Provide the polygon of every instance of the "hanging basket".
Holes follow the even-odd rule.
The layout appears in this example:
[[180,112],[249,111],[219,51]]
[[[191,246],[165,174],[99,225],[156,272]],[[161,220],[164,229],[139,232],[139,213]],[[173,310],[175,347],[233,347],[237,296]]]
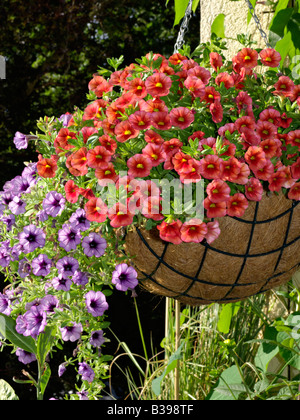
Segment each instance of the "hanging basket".
[[299,203],[286,199],[283,194],[278,195],[272,194],[269,198],[266,194],[260,202],[250,202],[247,210],[242,218],[228,217],[219,219],[221,234],[211,245],[205,242],[200,244],[186,243],[175,245],[162,241],[156,228],[150,231],[137,228],[126,235],[126,250],[139,274],[140,284],[151,293],[174,298],[186,304],[194,306],[215,303],[226,303],[235,302],[265,292],[289,281],[300,265],[300,208]]

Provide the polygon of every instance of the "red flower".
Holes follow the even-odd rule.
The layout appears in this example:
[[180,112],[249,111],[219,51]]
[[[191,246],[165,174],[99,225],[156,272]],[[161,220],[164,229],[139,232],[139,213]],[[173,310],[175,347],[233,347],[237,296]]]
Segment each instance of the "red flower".
[[297,148],[300,149],[300,130],[295,130],[297,131],[292,131],[287,134],[287,141],[286,139],[287,144],[291,144],[293,146],[299,147]]
[[86,157],[87,161],[87,165],[91,168],[100,169],[107,169],[108,167],[108,163],[109,163],[111,159],[111,155],[104,146],[97,146],[93,149],[88,151]]
[[148,143],[150,143],[158,145],[163,145],[164,141],[164,139],[158,133],[153,130],[149,130],[145,132],[145,141]]
[[252,146],[257,146],[261,143],[261,139],[260,137],[255,131],[245,127],[245,128],[242,129],[242,133],[241,135],[242,139],[246,142],[245,147],[246,148],[248,148],[250,144]]
[[134,215],[129,211],[128,206],[120,203],[116,203],[113,208],[109,209],[108,212],[108,216],[110,220],[110,225],[115,228],[117,228],[130,225],[133,223],[133,219]]
[[157,73],[153,75],[148,77],[145,82],[145,86],[148,94],[149,94],[154,97],[168,96],[170,89],[172,85],[172,81],[170,77],[169,77],[163,73]]
[[234,182],[238,184],[244,185],[247,184],[249,175],[250,175],[250,170],[249,166],[245,163],[242,163],[241,166],[240,171],[238,176],[235,180]]
[[114,140],[108,135],[104,135],[98,138],[101,145],[102,146],[112,155],[114,154],[117,148],[117,144],[115,140]]
[[222,57],[218,54],[219,53],[214,52],[210,53],[210,63],[214,70],[217,71],[223,66],[223,62]]
[[73,180],[68,180],[64,188],[65,188],[66,198],[69,202],[73,203],[73,204],[77,202],[80,194],[80,188],[75,184]]
[[262,121],[268,121],[268,122],[273,124],[276,126],[280,126],[280,123],[281,115],[279,111],[272,108],[268,108],[260,113],[259,118]]
[[108,167],[105,169],[96,169],[95,171],[95,175],[98,180],[98,184],[102,186],[106,186],[111,183],[115,183],[117,181],[118,177],[118,176],[115,171],[115,169],[112,163],[108,163]]
[[142,154],[137,154],[127,160],[127,165],[129,169],[128,174],[130,176],[143,178],[149,176],[152,168],[152,161],[146,156]]
[[83,172],[86,170],[87,160],[87,149],[86,147],[82,147],[76,152],[71,155],[71,166],[76,169]]
[[101,99],[94,101],[94,102],[86,107],[84,111],[83,120],[90,120],[94,119],[98,120],[102,118],[102,115],[101,110],[106,108],[106,107],[108,103],[102,99]]
[[72,149],[74,146],[70,144],[69,144],[68,140],[71,139],[75,139],[77,134],[68,130],[70,129],[64,128],[59,131],[59,132],[56,138],[55,137],[54,144],[55,150],[57,154],[61,153],[63,151]]
[[245,187],[245,194],[248,200],[255,201],[261,201],[263,193],[263,187],[260,181],[256,178],[250,178],[248,183]]
[[123,121],[116,126],[115,129],[115,133],[117,141],[121,142],[125,142],[130,139],[137,137],[139,133],[139,131],[134,128],[127,119],[126,121]]
[[208,197],[204,200],[203,205],[206,210],[206,214],[208,218],[225,217],[226,215],[226,203],[225,201],[216,203],[212,202]]
[[219,227],[219,222],[215,220],[215,221],[207,223],[207,229],[206,240],[208,244],[210,244],[216,240],[219,236],[221,232],[220,228]]
[[188,58],[179,53],[176,53],[174,54],[173,55],[169,57],[169,62],[174,65],[178,65],[179,64],[183,61],[187,59]]
[[160,221],[164,219],[164,216],[161,214],[162,210],[161,198],[156,196],[151,196],[144,200],[143,200],[141,213],[142,213],[144,217],[157,221]]
[[[286,129],[287,128],[289,128],[293,120],[292,118],[288,118],[286,114],[287,113],[283,113],[280,118],[279,126]],[[300,100],[300,97],[299,98]]]
[[222,177],[223,164],[223,160],[218,157],[219,156],[213,155],[208,155],[200,161],[200,173],[204,178],[209,179],[221,179]]
[[80,169],[73,167],[73,162],[72,157],[73,159],[73,154],[72,154],[67,158],[66,162],[66,166],[69,170],[70,173],[74,176],[83,176],[87,174],[88,170],[87,165],[83,165]]
[[251,69],[257,66],[258,62],[258,52],[250,48],[244,48],[236,56],[238,64],[239,64],[247,69]]
[[41,154],[40,156],[39,154],[39,160],[37,164],[37,169],[38,175],[44,178],[54,178],[58,167],[56,161],[52,159],[46,158],[42,158]]
[[289,97],[293,95],[293,92],[295,87],[294,83],[289,77],[285,76],[280,76],[278,82],[274,84],[275,90],[273,93],[275,95]]
[[221,100],[221,96],[219,92],[217,92],[215,88],[211,86],[207,86],[206,88],[205,86],[205,93],[202,99],[203,100],[207,103],[213,104],[215,101],[219,101]]
[[230,188],[227,184],[227,183],[221,180],[213,180],[207,187],[206,191],[209,198],[211,202],[216,203],[224,201],[228,201],[230,197]]
[[162,222],[162,224],[158,225],[157,228],[160,232],[160,238],[166,242],[170,242],[177,245],[181,243],[182,241],[180,233],[180,228],[181,230],[182,222],[179,220],[177,220],[169,223],[165,222]]
[[291,201],[292,200],[300,201],[300,183],[296,183],[289,191],[288,193],[288,197]]
[[148,113],[159,112],[168,112],[168,108],[163,100],[159,99],[160,98],[156,98],[154,99],[148,100],[147,102],[143,101],[140,102],[140,110]]
[[145,83],[140,78],[136,78],[131,81],[129,81],[128,87],[128,91],[133,94],[140,98],[144,98],[147,94]]
[[172,162],[174,166],[175,171],[178,173],[179,173],[182,171],[189,171],[190,167],[189,162],[192,158],[189,155],[185,154],[181,151],[177,152],[172,158]]
[[296,180],[292,178],[291,169],[289,166],[287,167],[283,165],[280,168],[279,166],[277,173],[279,172],[283,172],[285,176],[285,181],[283,185],[284,188],[291,188],[296,182]]
[[255,130],[256,126],[255,120],[252,118],[248,116],[244,116],[240,118],[238,118],[235,122],[235,129],[240,132],[238,133],[243,133],[244,130],[242,129],[247,128],[251,130]]
[[221,123],[223,119],[223,108],[220,101],[218,100],[215,101],[215,102],[210,105],[210,111],[212,116],[212,120],[216,123]]
[[228,89],[229,89],[235,85],[235,82],[232,76],[227,73],[219,73],[216,78],[215,81],[218,86],[220,86],[222,82],[223,83],[224,83],[225,88]]
[[149,143],[142,151],[142,154],[149,158],[152,162],[152,166],[155,167],[159,165],[166,160],[166,155],[161,145],[157,145]]
[[130,115],[129,120],[130,123],[134,129],[138,130],[142,130],[147,129],[150,127],[151,123],[151,114],[144,111],[138,111],[133,114]]
[[294,164],[292,164],[291,169],[292,176],[295,180],[299,180],[300,178],[300,156]]
[[269,139],[265,140],[260,143],[260,146],[264,152],[267,159],[270,159],[276,156],[278,156],[278,153],[281,152],[281,148],[282,144],[280,140],[276,138],[272,139]]
[[107,216],[107,207],[105,203],[100,198],[94,197],[96,198],[92,198],[86,203],[85,207],[86,217],[89,221],[101,223],[105,221]]
[[264,140],[268,139],[273,138],[275,137],[277,133],[277,129],[275,125],[267,121],[263,121],[259,120],[257,123],[256,130],[257,134]]
[[93,135],[99,131],[94,127],[83,127],[80,131],[79,133],[82,133],[84,141],[85,145],[86,144],[88,139]]
[[192,242],[194,243],[198,243],[202,242],[205,237],[207,233],[207,227],[205,223],[201,220],[199,219],[193,219],[189,221],[184,223],[181,228],[180,231],[181,238],[183,242],[187,242],[188,243]]
[[222,180],[226,181],[235,182],[235,181],[238,177],[240,173],[242,165],[235,157],[231,157],[231,158],[224,162],[223,166],[222,179]]
[[271,48],[267,48],[267,49],[262,50],[259,55],[260,55],[262,63],[267,66],[270,67],[274,67],[274,68],[278,67],[281,61],[281,55],[275,50]]
[[200,163],[199,161],[194,159],[190,159],[188,162],[188,166],[183,169],[179,172],[181,182],[187,184],[193,182],[197,182],[201,179],[200,168]]
[[264,152],[261,147],[257,146],[250,146],[245,155],[245,159],[246,161],[249,165],[251,170],[256,170],[260,169],[264,167],[266,163],[266,157]]
[[169,112],[156,112],[152,113],[152,124],[156,129],[163,130],[169,130],[172,126],[171,119],[168,113]]
[[248,201],[244,195],[240,193],[236,193],[233,197],[232,195],[227,203],[227,215],[231,216],[232,217],[242,217],[244,214],[249,205]]
[[201,80],[197,77],[193,76],[188,76],[185,81],[184,84],[184,85],[194,97],[198,97],[202,98],[205,94],[205,86]]
[[182,129],[184,129],[188,127],[193,123],[194,119],[194,115],[190,109],[184,107],[181,107],[177,108],[171,109],[170,116],[172,124],[174,127],[178,127]]
[[245,92],[241,91],[236,98],[235,102],[236,101],[239,112],[243,111],[241,110],[245,110],[245,111],[251,108],[252,110],[252,105],[253,101],[252,99],[247,92]]
[[286,176],[284,172],[285,171],[277,171],[277,172],[272,174],[268,179],[269,185],[269,190],[279,192],[284,185],[286,181]]
[[101,98],[104,92],[108,92],[112,90],[112,87],[103,77],[96,74],[94,74],[93,77],[93,79],[89,82],[88,89],[96,94],[97,97]]
[[255,169],[254,167],[253,171],[256,177],[261,180],[266,181],[267,181],[274,172],[274,166],[269,158],[268,160],[267,158],[266,163],[262,168],[258,169]]
[[201,80],[204,85],[207,85],[209,81],[211,78],[211,73],[206,69],[197,65],[191,69],[188,70],[187,75],[191,77],[196,77]]

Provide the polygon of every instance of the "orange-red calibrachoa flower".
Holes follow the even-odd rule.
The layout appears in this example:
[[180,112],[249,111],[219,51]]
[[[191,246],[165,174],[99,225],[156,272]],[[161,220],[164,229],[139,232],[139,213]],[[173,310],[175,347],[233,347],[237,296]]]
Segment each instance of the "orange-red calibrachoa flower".
[[85,206],[86,218],[90,221],[95,222],[102,223],[106,220],[107,216],[107,212],[108,210],[106,204],[101,200],[103,199],[95,197],[93,198],[92,198],[87,202]]
[[231,196],[227,202],[227,215],[231,216],[232,217],[242,217],[244,214],[249,205],[248,201],[244,195],[240,193],[237,193],[232,196]]
[[140,98],[145,98],[143,97],[147,96],[147,93],[144,81],[143,80],[139,78],[136,78],[128,82],[128,91],[133,94]]
[[149,176],[152,168],[153,167],[152,162],[150,158],[142,154],[137,154],[127,160],[127,166],[129,169],[128,174],[129,176],[143,178]]
[[88,152],[86,147],[83,147],[71,155],[71,166],[76,169],[80,171],[84,171],[86,170],[87,162],[87,152]]
[[235,182],[235,181],[238,177],[241,171],[242,165],[236,158],[232,156],[232,157],[223,163],[222,174],[222,180],[226,181]]
[[300,183],[298,182],[289,190],[288,194],[288,198],[291,200],[293,200],[300,201]]
[[188,161],[188,165],[179,171],[177,172],[179,173],[181,182],[185,184],[191,183],[195,183],[199,181],[202,178],[200,172],[200,162],[197,160],[192,158]]
[[151,219],[155,221],[159,221],[164,220],[164,216],[160,213],[162,213],[162,206],[161,201],[163,200],[159,197],[155,196],[151,196],[143,200],[141,213],[142,213],[145,218]]
[[206,88],[205,86],[205,93],[203,97],[201,99],[207,103],[209,104],[213,104],[215,101],[219,101],[221,100],[221,96],[219,92],[217,92],[215,88],[211,86],[207,86]]
[[289,97],[293,95],[294,88],[295,86],[293,81],[287,76],[280,76],[278,82],[274,84],[275,90],[273,93],[275,95]]
[[130,115],[129,120],[130,123],[134,129],[139,130],[147,130],[151,125],[151,114],[144,111],[136,111],[135,113]]
[[122,143],[127,141],[130,139],[137,137],[139,133],[139,131],[134,128],[127,119],[118,124],[115,128],[115,133],[117,141]]
[[147,130],[145,133],[145,137],[144,137],[146,142],[158,145],[163,145],[164,141],[164,140],[160,134],[159,134],[153,130]]
[[236,56],[238,64],[239,64],[247,69],[252,69],[257,66],[258,62],[258,55],[257,51],[250,48],[244,48]]
[[111,154],[105,147],[101,146],[96,146],[95,148],[88,151],[86,156],[87,164],[90,168],[99,169],[107,169],[112,155]]
[[117,228],[127,226],[132,224],[133,220],[134,214],[129,211],[128,205],[125,205],[121,203],[116,203],[112,208],[108,210],[108,217],[110,220],[110,224],[112,227]]
[[261,180],[266,181],[267,181],[274,172],[274,166],[271,161],[270,159],[266,159],[266,163],[262,168],[258,169],[253,168],[252,170],[256,177]]
[[206,155],[200,162],[200,174],[201,174],[203,178],[210,179],[222,179],[223,164],[223,160],[217,156],[215,155]]
[[64,187],[65,189],[66,197],[67,201],[68,201],[74,204],[75,203],[77,202],[80,194],[80,188],[75,184],[73,180],[68,180]]
[[208,197],[204,199],[203,205],[206,210],[206,214],[208,218],[212,218],[225,217],[226,215],[226,201],[215,203],[211,201],[209,197]]
[[171,78],[163,73],[157,73],[150,76],[148,77],[145,82],[145,86],[148,94],[149,94],[154,97],[168,96],[171,86],[172,86],[172,82]]
[[292,164],[291,168],[291,172],[292,176],[295,180],[299,180],[300,178],[300,157],[299,157],[296,162]]
[[190,169],[189,162],[192,159],[191,156],[186,154],[181,151],[177,151],[179,152],[175,154],[172,159],[172,162],[174,166],[175,171],[179,173],[184,170],[188,170]]
[[194,97],[198,97],[203,98],[205,94],[205,86],[203,82],[197,77],[193,76],[188,76],[185,81],[184,84],[184,85]]
[[235,129],[240,132],[238,133],[243,133],[243,129],[246,128],[250,129],[251,130],[255,130],[256,126],[256,123],[254,119],[248,116],[244,116],[237,119],[234,124],[235,124]]
[[250,146],[258,146],[261,142],[261,138],[257,132],[246,127],[241,129],[242,133],[241,135],[242,139],[246,142],[244,145],[246,149]]
[[261,112],[259,116],[259,120],[264,121],[266,121],[275,125],[276,126],[280,126],[280,123],[281,115],[279,111],[272,108],[268,108]]
[[117,144],[115,140],[113,139],[108,135],[104,135],[98,138],[101,145],[102,146],[112,155],[114,154],[117,148]]
[[223,73],[219,73],[216,78],[215,81],[218,86],[219,86],[222,84],[220,83],[224,83],[225,88],[228,89],[232,88],[235,84],[235,82],[232,76],[225,72]]
[[152,162],[152,166],[155,167],[159,165],[166,160],[166,155],[162,147],[162,145],[158,145],[149,143],[142,151],[142,154],[149,158]]
[[37,163],[37,169],[38,175],[42,177],[43,178],[54,178],[58,167],[56,162],[54,159],[50,158],[44,158],[40,155],[38,156],[39,160]]
[[205,238],[208,244],[210,244],[216,240],[219,236],[221,232],[219,225],[219,222],[215,220],[215,221],[207,223],[207,233]]
[[300,130],[294,130],[296,131],[292,131],[287,134],[287,144],[292,144],[290,145],[295,146],[299,148],[300,150]]
[[268,178],[269,186],[269,190],[279,192],[284,185],[286,181],[286,176],[284,172],[285,171],[278,171],[274,173]]
[[248,165],[246,163],[242,163],[241,166],[240,171],[238,176],[235,180],[235,183],[242,185],[243,185],[247,184],[250,173],[250,169]]
[[211,73],[206,69],[197,65],[191,69],[188,70],[187,75],[191,77],[196,77],[201,80],[204,85],[207,85],[209,81],[211,78]]
[[154,128],[161,130],[169,130],[172,126],[171,119],[168,113],[169,112],[153,112],[151,116],[152,120],[152,124]]
[[267,48],[267,49],[262,50],[259,55],[263,64],[269,67],[278,67],[281,61],[281,55],[275,50],[271,48]]
[[246,111],[253,108],[252,107],[253,101],[249,94],[247,92],[241,91],[236,98],[235,102],[236,102],[239,112],[239,114],[242,110]]
[[179,64],[183,61],[187,59],[188,58],[179,53],[176,53],[174,54],[173,55],[169,57],[169,62],[174,65],[178,65]]
[[77,133],[73,132],[72,132],[67,128],[62,128],[58,133],[58,134],[54,141],[54,145],[56,153],[58,154],[64,151],[74,148],[74,145],[71,145],[68,141],[68,140],[77,138],[76,137]]
[[223,66],[223,60],[220,54],[216,53],[217,52],[214,52],[210,53],[210,63],[214,70],[217,71]]
[[101,110],[103,109],[103,111],[106,107],[108,103],[102,99],[98,99],[86,107],[84,111],[83,117],[83,121],[97,119],[95,120],[99,119],[98,120],[102,118],[102,114]]
[[112,90],[112,87],[103,77],[96,74],[94,74],[93,77],[93,79],[89,82],[88,87],[89,90],[94,92],[98,98],[101,98],[103,94],[103,93],[108,92]]
[[191,243],[199,243],[203,241],[208,231],[207,226],[202,220],[198,219],[192,219],[192,220],[185,222],[181,227],[180,232],[181,238],[183,242]]
[[167,112],[168,114],[168,108],[163,100],[159,98],[154,98],[156,99],[151,99],[145,102],[144,100],[143,100],[139,102],[140,110],[143,111],[150,113],[157,112]]
[[250,146],[245,155],[245,160],[253,171],[253,169],[255,170],[260,169],[264,167],[266,163],[266,157],[264,152],[261,147],[257,146]]
[[261,182],[256,178],[252,178],[254,177],[250,178],[248,183],[245,186],[245,194],[247,199],[253,201],[261,201],[263,193],[263,187]]
[[281,148],[282,144],[280,140],[276,138],[272,138],[274,139],[269,139],[263,140],[260,144],[260,146],[264,152],[267,159],[270,159],[276,156],[278,156],[278,153],[282,153],[281,150]]
[[206,191],[208,196],[211,201],[211,202],[216,203],[224,201],[228,201],[230,196],[230,188],[227,183],[221,180],[214,180],[207,186]]
[[188,127],[192,124],[194,120],[194,116],[193,112],[189,109],[185,107],[180,107],[178,108],[173,108],[170,113],[171,122],[174,127],[178,127],[179,128],[184,129]]
[[165,221],[160,225],[157,226],[158,231],[159,229],[161,239],[167,242],[170,242],[174,244],[180,244],[182,241],[180,233],[180,228],[181,230],[182,223],[180,220],[176,220],[169,223],[165,222]]
[[276,134],[277,136],[278,131],[275,125],[267,121],[263,121],[259,120],[257,123],[256,127],[256,131],[257,133],[261,138],[263,140],[275,138]]
[[118,176],[115,170],[114,166],[111,162],[107,164],[109,166],[105,169],[96,169],[95,172],[95,176],[98,180],[98,184],[102,186],[106,186],[111,183],[116,183],[118,179]]
[[223,112],[223,108],[221,104],[220,100],[215,100],[215,102],[210,105],[210,109],[209,107],[211,113],[213,122],[217,123],[221,123],[222,122],[224,113]]

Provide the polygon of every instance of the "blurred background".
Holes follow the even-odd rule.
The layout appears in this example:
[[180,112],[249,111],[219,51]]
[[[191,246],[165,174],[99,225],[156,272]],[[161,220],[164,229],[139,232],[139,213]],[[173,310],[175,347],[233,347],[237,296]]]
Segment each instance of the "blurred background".
[[[179,26],[174,26],[174,4],[172,0],[166,8],[166,0],[25,0],[1,0],[0,9],[0,55],[6,58],[6,80],[0,80],[0,191],[6,181],[22,173],[24,161],[37,161],[37,154],[33,148],[18,151],[13,145],[13,138],[16,130],[26,134],[36,131],[36,121],[45,115],[58,117],[64,113],[73,111],[75,106],[83,108],[87,102],[88,84],[99,66],[107,67],[107,58],[125,56],[124,66],[133,62],[150,51],[168,56],[172,55],[178,32]],[[118,337],[131,345],[131,351],[139,354],[142,351],[133,299],[129,295],[116,291],[110,298],[110,309],[107,317],[111,322],[111,328]],[[149,345],[152,337],[152,343],[159,349],[160,342],[164,336],[164,299],[140,291],[138,298],[143,329]],[[8,350],[0,354],[0,377],[11,383],[21,399],[35,399],[35,392],[29,387],[19,386],[12,382],[12,376],[19,376],[24,366]],[[60,380],[53,375],[46,398],[52,397],[54,392],[72,389],[74,378],[74,372],[66,375]],[[199,43],[199,11],[193,15],[185,40],[195,49]],[[113,385],[118,397],[122,398],[126,383],[122,384],[122,377],[116,376]],[[104,350],[105,354],[112,354],[116,352],[118,345],[112,334],[111,341]],[[63,361],[63,354],[57,353],[51,365],[53,373]],[[6,285],[0,277],[0,291]],[[70,345],[65,351],[72,355],[73,349]],[[32,364],[33,373],[36,367]]]

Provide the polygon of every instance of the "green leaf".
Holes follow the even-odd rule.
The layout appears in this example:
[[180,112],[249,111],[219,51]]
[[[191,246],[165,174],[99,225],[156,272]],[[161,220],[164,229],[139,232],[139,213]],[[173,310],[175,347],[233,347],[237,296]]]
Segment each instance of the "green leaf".
[[[189,0],[174,0],[175,2],[175,17],[174,26],[178,25],[184,16],[189,3]],[[193,6],[192,8],[194,12],[195,12],[199,4],[200,0],[193,0]],[[169,2],[169,0],[168,0],[166,4],[167,6]]]
[[41,366],[43,366],[45,362],[47,355],[50,351],[52,348],[55,338],[56,328],[46,327],[44,332],[42,333],[38,336],[37,347],[37,357],[39,361]]
[[293,46],[292,37],[290,32],[289,32],[279,41],[278,41],[275,47],[276,51],[280,53],[282,58],[281,63],[281,67],[282,69],[285,60],[290,51]]
[[225,304],[227,305],[223,305],[221,312],[219,316],[219,319],[217,327],[219,332],[224,334],[228,334],[230,330],[230,327],[233,314],[232,308],[232,304]]
[[44,395],[45,390],[48,384],[49,380],[51,376],[51,371],[50,367],[47,363],[45,365],[45,369],[40,379],[40,387],[42,395]]
[[245,387],[242,382],[242,379],[238,370],[237,366],[232,366],[224,371],[221,375],[217,384],[215,388],[209,394],[206,399],[209,400],[237,400],[240,394],[246,391]]
[[211,27],[211,35],[215,34],[217,37],[221,38],[225,38],[225,15],[223,14],[219,14],[215,19]]
[[14,390],[7,382],[2,379],[0,379],[0,399],[1,401],[8,400],[19,400],[18,396],[16,395]]
[[26,337],[16,332],[16,322],[11,318],[3,314],[0,314],[0,335],[9,341],[16,346],[28,352],[36,354],[37,350],[35,342],[32,337]]
[[[248,12],[247,22],[248,26],[252,18],[252,14],[250,10]],[[257,1],[258,0],[250,0],[251,3],[254,8],[255,8]]]
[[[269,342],[264,342],[259,346],[255,360],[255,365],[262,370],[262,371],[267,372],[270,361],[278,354],[279,350],[278,346],[276,344]],[[267,340],[276,340],[277,332],[276,328],[272,327],[266,327],[264,338]]]
[[161,384],[166,375],[167,375],[173,370],[176,368],[178,360],[182,358],[181,352],[183,347],[185,343],[183,342],[178,349],[170,358],[167,366],[165,370],[162,375],[152,381],[152,389],[156,396],[159,396],[161,393]]
[[292,15],[287,25],[288,29],[291,33],[291,37],[294,45],[296,49],[299,49],[300,47],[300,28],[299,30],[300,22],[300,14],[298,13],[296,13]]

